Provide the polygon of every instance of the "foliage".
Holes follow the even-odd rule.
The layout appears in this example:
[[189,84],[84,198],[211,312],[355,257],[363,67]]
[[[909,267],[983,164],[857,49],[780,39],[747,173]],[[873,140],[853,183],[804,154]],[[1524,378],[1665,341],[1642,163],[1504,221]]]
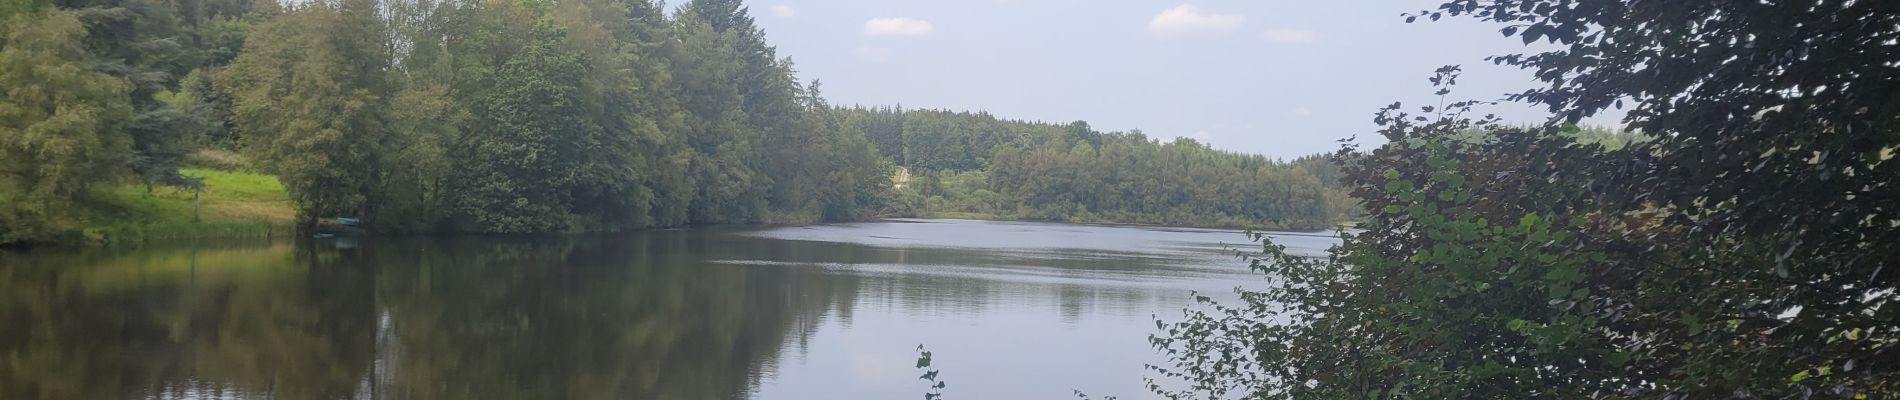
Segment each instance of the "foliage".
[[194,183],[178,174],[184,156],[191,151],[208,126],[205,116],[191,101],[171,101],[178,83],[201,60],[200,52],[191,46],[197,32],[179,18],[179,8],[174,4],[152,0],[59,0],[55,5],[79,17],[87,28],[85,46],[98,59],[93,68],[129,84],[128,98],[134,111],[134,117],[127,133],[131,136],[134,155],[125,165],[148,186],[159,185],[190,187]]
[[[136,241],[143,238],[246,234],[287,222],[287,215],[273,220],[273,213],[290,210],[282,199],[228,199],[224,194],[248,192],[254,184],[228,179],[221,172],[201,171],[190,176],[179,173],[197,128],[197,116],[167,101],[177,99],[164,89],[176,55],[174,43],[157,35],[168,33],[168,11],[145,3],[106,4],[80,11],[46,10],[10,27],[0,54],[0,77],[7,94],[0,106],[0,143],[7,143],[0,165],[7,172],[0,182],[0,242]],[[208,217],[200,222],[194,194],[181,191],[154,191],[153,184],[202,189],[209,175],[213,186],[204,202],[213,208]],[[271,186],[258,191],[282,195],[283,191],[272,177],[265,177]],[[143,185],[121,185],[118,178],[130,175],[140,177]]]
[[248,161],[243,159],[240,155],[228,151],[213,149],[202,149],[185,156],[185,165],[189,168],[211,169],[225,171],[254,171],[255,169],[249,165]]
[[908,166],[904,158],[905,143],[903,135],[904,117],[905,113],[898,107],[886,107],[870,108],[856,107],[845,111],[847,118],[845,124],[849,130],[859,132],[876,147],[878,153],[898,164]]
[[720,15],[702,16],[693,11],[683,11],[675,20],[675,29],[684,47],[677,52],[672,64],[675,82],[683,88],[680,103],[689,113],[688,141],[696,154],[692,155],[691,172],[698,189],[690,210],[691,220],[718,223],[743,222],[758,220],[765,211],[767,190],[771,184],[759,171],[758,127],[748,124],[743,106],[745,100],[737,78],[741,72],[737,52],[738,38],[735,32],[723,32],[708,22],[707,18],[722,19]]
[[581,83],[581,67],[579,57],[561,52],[542,38],[511,57],[497,71],[491,88],[479,96],[471,108],[476,117],[467,136],[478,139],[458,141],[450,151],[457,163],[454,188],[462,194],[456,198],[458,212],[471,216],[484,232],[531,232],[556,230],[571,223],[562,211],[573,208],[573,187],[587,178],[580,169],[591,160],[582,157],[580,144],[601,128],[573,112],[579,107],[573,103]]
[[72,202],[85,196],[94,183],[116,177],[131,156],[130,138],[122,133],[132,121],[132,108],[126,97],[127,87],[122,81],[90,68],[93,58],[83,47],[82,39],[87,35],[78,18],[64,11],[51,10],[15,16],[8,20],[0,40],[0,90],[6,95],[0,99],[0,244],[43,240],[72,231]]
[[[1126,156],[1168,146],[1131,134],[1096,132],[1084,122],[1053,124],[1000,119],[985,113],[834,108],[823,99],[817,82],[802,83],[738,0],[695,0],[669,10],[650,0],[493,1],[331,0],[280,4],[269,0],[63,0],[9,4],[5,10],[60,10],[84,21],[73,64],[125,85],[112,101],[129,105],[131,118],[98,130],[102,141],[127,143],[130,153],[75,181],[81,186],[138,176],[149,193],[204,184],[178,172],[189,165],[266,172],[281,179],[303,224],[331,215],[357,217],[373,230],[396,232],[520,232],[609,231],[692,224],[808,222],[958,212],[981,216],[1077,221],[1314,228],[1338,220],[1329,214],[1344,197],[1313,190],[1306,172],[1263,158],[1180,147],[1185,173]],[[891,175],[902,166],[934,181],[939,173],[982,172],[974,185],[954,185],[954,192],[893,190]],[[1150,178],[1193,182],[1110,188],[1103,173],[1134,174],[1157,168]],[[13,241],[71,235],[82,226],[67,222],[10,235]],[[17,218],[52,221],[49,206],[13,207]],[[1272,200],[1226,208],[1216,196],[1242,194]],[[218,151],[238,151],[248,163],[232,164]],[[78,171],[71,161],[46,170]],[[0,196],[26,196],[14,188]]]
[[[1104,133],[1093,130],[1083,121],[1063,125],[998,119],[984,113],[919,110],[868,109],[860,107],[847,109],[847,128],[863,132],[863,136],[897,143],[879,143],[881,154],[898,154],[917,176],[916,184],[898,190],[901,196],[913,196],[923,201],[924,214],[933,216],[1267,228],[1324,228],[1350,218],[1356,206],[1337,182],[1337,169],[1322,157],[1306,157],[1290,162],[1217,150],[1186,138],[1164,143],[1138,132]],[[905,211],[887,210],[888,214],[905,215]]]
[[[572,2],[395,3],[387,15],[357,15],[351,3],[306,5],[247,29],[245,50],[218,74],[217,84],[232,94],[237,133],[263,169],[282,175],[307,217],[338,214],[362,216],[376,228],[390,230],[451,229],[484,232],[596,231],[698,223],[760,222],[779,215],[813,219],[858,219],[876,206],[889,173],[864,139],[847,133],[813,89],[798,85],[736,2],[694,2],[669,19],[651,2]],[[390,46],[355,40],[374,36],[396,37]],[[349,86],[297,88],[312,82],[348,82]]]
[[1020,197],[1027,206],[1028,218],[1063,220],[1078,215],[1100,214],[1110,221],[1157,224],[1319,229],[1337,221],[1326,213],[1322,188],[1314,177],[1304,171],[1267,158],[1219,151],[1187,139],[1163,144],[1137,132],[1126,134],[1067,135],[1062,139],[1035,143],[1026,141],[997,150],[991,168],[991,182],[998,192]]
[[322,215],[364,215],[381,195],[382,146],[387,140],[387,87],[378,71],[386,55],[378,44],[382,34],[374,15],[374,4],[364,0],[335,4],[315,2],[254,28],[243,51],[221,76],[232,92],[234,117],[246,153],[266,172],[280,176],[306,223]]
[[0,0],[0,21],[8,21],[17,15],[23,15],[35,13],[48,5],[47,2],[39,0]]
[[[1507,129],[1459,117],[1470,103],[1409,116],[1390,107],[1379,115],[1388,144],[1364,153],[1341,151],[1344,181],[1365,204],[1366,221],[1324,260],[1293,257],[1272,244],[1254,265],[1270,277],[1266,290],[1242,293],[1245,304],[1193,310],[1153,339],[1174,363],[1156,370],[1189,383],[1183,391],[1157,390],[1172,397],[1339,398],[1343,397],[1604,398],[1882,398],[1900,395],[1900,364],[1895,364],[1896,281],[1886,255],[1900,252],[1900,217],[1890,205],[1900,187],[1892,157],[1900,111],[1889,102],[1900,73],[1890,60],[1897,44],[1879,39],[1900,32],[1900,6],[1889,2],[1692,3],[1579,1],[1452,1],[1417,17],[1469,16],[1503,24],[1504,35],[1558,43],[1561,49],[1538,54],[1499,56],[1496,61],[1533,70],[1548,86],[1511,97],[1545,105],[1558,116],[1549,128]],[[1635,103],[1626,121],[1639,140],[1603,140],[1560,125],[1624,103]],[[1449,85],[1456,69],[1445,69],[1433,82]]]
[[[1163,393],[1172,398],[1221,398],[1229,393],[1268,398],[1448,397],[1454,394],[1479,398],[1564,397],[1618,397],[1624,388],[1613,384],[1628,377],[1630,364],[1644,356],[1614,345],[1617,338],[1602,331],[1625,315],[1601,301],[1608,288],[1589,284],[1614,262],[1605,251],[1584,245],[1595,205],[1556,201],[1567,184],[1528,178],[1537,166],[1569,154],[1561,141],[1525,142],[1518,146],[1471,145],[1434,138],[1388,145],[1361,160],[1369,169],[1349,172],[1367,206],[1367,219],[1323,260],[1298,256],[1270,243],[1251,267],[1269,277],[1268,290],[1244,293],[1245,306],[1231,307],[1210,303],[1212,310],[1189,310],[1184,321],[1171,325],[1153,344],[1170,352],[1178,368],[1156,368],[1163,376],[1189,378],[1189,389]],[[1500,135],[1507,143],[1537,135],[1519,132]]]
[[917,349],[918,353],[915,368],[925,372],[918,378],[929,383],[929,391],[924,396],[926,400],[938,400],[942,399],[941,391],[947,386],[946,382],[938,378],[940,371],[936,370],[930,368],[932,364],[932,353],[920,344]]

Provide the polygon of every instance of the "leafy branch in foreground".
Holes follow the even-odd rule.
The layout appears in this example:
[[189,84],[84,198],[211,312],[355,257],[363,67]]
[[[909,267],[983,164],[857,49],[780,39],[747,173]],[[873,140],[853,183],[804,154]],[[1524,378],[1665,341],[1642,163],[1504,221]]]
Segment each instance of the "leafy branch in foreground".
[[[931,369],[933,353],[926,350],[924,346],[920,344],[917,349],[918,353],[915,368],[924,371],[918,379],[929,382],[928,390],[923,397],[927,400],[942,400],[942,390],[947,386],[946,382],[938,378],[939,370]],[[1090,396],[1079,390],[1073,390],[1073,394],[1080,399],[1091,399]],[[1115,396],[1106,396],[1103,400],[1117,400]]]
[[[1242,303],[1191,310],[1152,339],[1173,364],[1154,367],[1162,379],[1185,380],[1187,389],[1167,390],[1156,380],[1150,388],[1171,398],[1367,398],[1372,397],[1557,398],[1888,398],[1900,396],[1900,284],[1890,255],[1900,253],[1900,163],[1891,162],[1900,144],[1900,107],[1888,100],[1900,87],[1900,42],[1873,39],[1900,36],[1900,2],[1755,2],[1449,1],[1427,17],[1470,16],[1507,25],[1502,34],[1562,44],[1563,50],[1493,59],[1535,71],[1550,86],[1511,97],[1546,105],[1560,117],[1544,129],[1501,129],[1427,107],[1419,117],[1388,108],[1376,118],[1388,143],[1364,153],[1350,147],[1338,153],[1347,184],[1366,209],[1364,222],[1324,259],[1293,257],[1271,242],[1253,266],[1269,278],[1264,291],[1242,291]],[[1561,124],[1627,102],[1636,104],[1625,121],[1642,139],[1599,144],[1581,140]]]
[[930,383],[929,387],[929,392],[923,397],[927,400],[937,400],[942,398],[941,390],[947,386],[946,382],[938,379],[939,370],[930,369],[932,362],[932,353],[926,350],[924,346],[920,344],[917,349],[918,355],[915,368],[926,371],[919,378],[919,380],[924,380]]

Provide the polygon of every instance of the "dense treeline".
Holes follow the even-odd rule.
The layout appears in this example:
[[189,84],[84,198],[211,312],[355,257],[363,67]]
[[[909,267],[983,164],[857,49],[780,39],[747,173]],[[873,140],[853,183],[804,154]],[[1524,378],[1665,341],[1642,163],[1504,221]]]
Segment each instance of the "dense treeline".
[[[426,3],[396,4],[385,18],[374,0],[352,0],[335,4],[315,3],[261,24],[247,41],[246,49],[221,77],[232,90],[238,135],[283,178],[302,208],[316,214],[355,214],[408,228],[511,232],[624,229],[658,225],[848,218],[860,213],[888,177],[868,142],[841,129],[841,121],[810,86],[799,83],[737,1],[691,1],[669,17],[654,3],[601,1]],[[304,79],[301,71],[320,71],[316,79]]]
[[1338,168],[1318,155],[1283,162],[1260,156],[1219,151],[1189,138],[1163,142],[1139,132],[1098,132],[1082,121],[1063,125],[999,119],[984,113],[878,108],[848,108],[847,124],[871,140],[881,153],[907,167],[918,176],[898,205],[940,214],[1065,221],[1249,227],[1322,228],[1344,220],[1355,207],[1338,185]]
[[195,185],[176,171],[187,153],[204,146],[237,148],[263,171],[282,179],[303,222],[326,216],[358,216],[376,230],[512,232],[608,230],[701,223],[741,223],[855,218],[870,215],[889,184],[889,163],[820,96],[816,84],[799,83],[737,0],[692,1],[670,12],[646,0],[480,1],[337,0],[279,4],[269,1],[125,0],[63,1],[8,3],[0,69],[7,93],[0,115],[4,178],[0,178],[0,242],[44,239],[75,230],[92,185],[138,176],[149,184]]
[[[185,64],[219,57],[216,27],[207,26],[196,35],[178,36],[179,18],[160,5],[135,1],[122,3],[106,0],[57,2],[9,1],[0,11],[0,96],[0,243],[42,238],[79,229],[69,216],[78,211],[94,183],[134,175],[154,183],[191,184],[174,173],[183,152],[176,144],[177,137],[198,127],[189,109],[180,108],[166,89]],[[191,14],[185,24],[204,21],[203,14]],[[200,45],[186,50],[185,44]]]
[[[1339,221],[1347,201],[1320,164],[1222,152],[1191,141],[1162,143],[1138,133],[1102,133],[1081,122],[1056,124],[1000,119],[983,113],[831,107],[821,98],[817,84],[798,81],[738,0],[696,0],[668,9],[650,0],[431,1],[427,0],[334,0],[282,3],[266,0],[27,0],[1,7],[0,74],[6,94],[0,114],[0,243],[73,240],[91,224],[127,218],[94,188],[141,181],[148,193],[157,185],[202,190],[202,180],[178,172],[192,155],[207,148],[240,152],[246,166],[280,179],[302,225],[333,216],[354,216],[376,231],[526,232],[603,231],[709,223],[806,222],[955,210],[1001,218],[1239,226],[1316,227]],[[894,166],[910,167],[924,182],[892,191]],[[942,185],[943,177],[960,175],[977,185]]]
[[1260,157],[1221,152],[1186,139],[1161,145],[1139,134],[1107,134],[1091,140],[1057,141],[1000,148],[995,154],[991,170],[993,186],[1021,197],[1031,208],[1030,218],[1047,219],[1082,213],[1104,214],[1109,221],[1166,224],[1252,226],[1265,222],[1276,227],[1318,228],[1332,222],[1327,214],[1320,182],[1304,170]]

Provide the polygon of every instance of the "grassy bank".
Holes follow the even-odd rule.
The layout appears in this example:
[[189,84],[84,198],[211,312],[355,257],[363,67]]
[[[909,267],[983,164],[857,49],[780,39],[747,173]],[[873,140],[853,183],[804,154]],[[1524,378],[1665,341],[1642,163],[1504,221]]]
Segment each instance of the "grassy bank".
[[274,176],[245,172],[204,169],[184,169],[181,174],[203,178],[204,187],[195,201],[193,190],[170,187],[155,187],[148,191],[145,185],[135,182],[104,188],[83,217],[85,241],[92,243],[113,244],[134,243],[150,240],[175,239],[262,237],[289,234],[295,215],[284,187]]

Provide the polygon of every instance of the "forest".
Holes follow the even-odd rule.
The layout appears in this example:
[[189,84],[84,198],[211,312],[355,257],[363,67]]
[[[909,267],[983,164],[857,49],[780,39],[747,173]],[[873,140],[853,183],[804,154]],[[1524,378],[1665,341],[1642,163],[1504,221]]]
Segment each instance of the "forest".
[[1058,124],[1000,119],[985,113],[855,107],[844,110],[846,125],[869,139],[883,156],[904,167],[915,177],[898,191],[889,207],[899,213],[1002,219],[1224,227],[1321,229],[1349,219],[1356,208],[1338,182],[1337,167],[1321,154],[1285,161],[1219,150],[1186,137],[1164,142],[1140,132],[1099,132],[1084,121]]
[[[140,220],[138,203],[155,192],[190,191],[191,222],[197,222],[198,192],[224,193],[206,184],[201,168],[256,172],[280,181],[299,227],[330,217],[352,217],[376,231],[509,233],[607,231],[700,224],[803,223],[889,216],[959,215],[1069,221],[1319,228],[1343,220],[1344,194],[1294,163],[1219,151],[1191,141],[1161,143],[1139,133],[1099,133],[1081,122],[1064,125],[995,119],[986,114],[833,107],[822,98],[819,81],[801,82],[738,0],[695,0],[671,8],[647,0],[487,1],[460,2],[348,0],[289,3],[237,0],[10,0],[0,11],[0,84],[0,243],[66,241],[97,235],[92,226]],[[899,166],[925,177],[919,185],[892,185]]]

